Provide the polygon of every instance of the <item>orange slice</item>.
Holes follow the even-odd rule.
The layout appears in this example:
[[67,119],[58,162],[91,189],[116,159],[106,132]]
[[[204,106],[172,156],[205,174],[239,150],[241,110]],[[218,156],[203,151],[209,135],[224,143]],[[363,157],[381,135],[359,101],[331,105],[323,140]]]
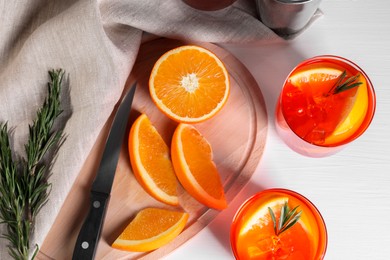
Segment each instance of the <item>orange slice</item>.
[[190,46],[186,45],[171,50],[162,55],[155,64],[152,70],[149,81],[149,88],[152,99],[159,109],[170,118],[178,122],[193,123],[200,122],[210,118],[216,114],[224,105],[228,98],[230,87],[228,72],[220,59],[214,54],[208,50],[197,46]]
[[178,236],[184,228],[187,222],[189,215],[188,213],[155,208],[147,208],[140,211],[132,221],[126,227],[112,245],[113,248],[130,251],[143,252],[156,249],[168,243]]
[[360,76],[359,81],[363,83],[358,87],[355,100],[350,111],[347,115],[345,119],[339,124],[335,130],[330,136],[325,139],[325,144],[334,144],[342,141],[347,139],[353,135],[359,128],[363,122],[366,116],[368,109],[368,97],[367,82],[363,76]]
[[[301,71],[293,75],[289,78],[293,85],[300,87],[305,84],[310,83],[312,89],[316,90],[317,89],[321,90],[326,89],[330,89],[335,83],[342,72],[341,70],[333,68],[315,68]],[[328,86],[323,86],[326,84]]]
[[132,168],[136,178],[141,185],[151,196],[160,201],[170,205],[177,206],[179,202],[177,194],[177,188],[178,184],[169,154],[170,150],[156,129],[145,114],[143,114],[136,119],[130,130],[128,146]]
[[178,125],[174,133],[172,141],[171,150],[172,162],[177,176],[180,182],[187,192],[200,202],[209,207],[221,210],[227,207],[227,203],[225,199],[224,192],[219,173],[212,157],[212,148],[208,142],[199,132],[194,126],[182,123]]
[[[324,100],[324,95],[336,84],[339,77],[342,73],[342,71],[335,68],[322,67],[318,68],[312,68],[295,73],[289,77],[289,80],[295,88],[300,91],[303,91],[307,97],[304,99],[308,99],[313,98],[314,103],[321,103],[321,100]],[[289,93],[289,95],[294,95],[294,93]]]

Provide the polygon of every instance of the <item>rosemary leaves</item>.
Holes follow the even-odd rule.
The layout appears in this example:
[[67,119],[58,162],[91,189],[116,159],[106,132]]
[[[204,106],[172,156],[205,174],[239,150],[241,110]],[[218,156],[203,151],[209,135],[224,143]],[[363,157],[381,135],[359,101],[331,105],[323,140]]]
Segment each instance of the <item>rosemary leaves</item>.
[[339,93],[355,87],[357,87],[363,83],[359,81],[358,80],[360,76],[360,74],[359,73],[354,76],[347,77],[347,74],[345,70],[340,74],[340,75],[337,80],[337,81],[327,94],[328,95],[334,94],[338,94]]
[[272,209],[269,206],[268,208],[273,224],[274,231],[276,236],[278,236],[282,233],[290,228],[298,222],[301,215],[302,211],[297,212],[297,210],[299,206],[297,206],[291,210],[289,208],[287,201],[286,201],[282,207],[281,210],[280,215],[279,222],[277,222],[275,215]]
[[[51,150],[57,148],[62,137],[62,131],[53,131],[53,126],[56,118],[60,115],[62,111],[60,107],[60,94],[64,72],[61,69],[49,71],[50,80],[48,84],[48,95],[40,109],[37,113],[36,118],[29,127],[29,135],[27,143],[25,145],[25,157],[19,156],[16,161],[12,156],[12,151],[10,145],[9,132],[7,123],[0,123],[0,216],[1,224],[6,225],[6,233],[1,236],[9,241],[8,250],[11,257],[15,259],[25,260],[29,259],[30,245],[30,238],[34,228],[34,224],[37,213],[47,201],[50,190],[50,184],[47,180],[51,163],[44,163],[44,156]],[[33,260],[38,251],[38,244],[32,255]]]

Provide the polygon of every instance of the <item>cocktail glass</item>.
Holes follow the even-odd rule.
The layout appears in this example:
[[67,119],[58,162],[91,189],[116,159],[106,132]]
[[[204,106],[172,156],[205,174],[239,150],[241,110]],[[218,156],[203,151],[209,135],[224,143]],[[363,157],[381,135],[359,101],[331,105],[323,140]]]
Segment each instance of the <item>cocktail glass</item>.
[[[314,205],[305,197],[291,190],[277,188],[265,190],[256,194],[243,203],[235,215],[231,227],[230,239],[232,250],[236,259],[276,259],[274,260],[283,259],[287,260],[292,259],[311,259],[322,260],[325,254],[327,245],[327,230],[323,219],[320,213]],[[279,234],[277,230],[281,222],[281,215],[288,216],[288,211],[281,212],[285,204],[292,212],[296,206],[295,214],[300,214],[298,220],[290,227]],[[273,218],[270,211],[272,210]]]
[[362,69],[352,62],[342,57],[326,55],[312,58],[304,61],[294,68],[287,78],[282,89],[276,108],[276,128],[278,133],[288,146],[299,153],[312,157],[324,157],[335,153],[364,133],[373,119],[376,103],[375,93],[372,85],[368,77]]

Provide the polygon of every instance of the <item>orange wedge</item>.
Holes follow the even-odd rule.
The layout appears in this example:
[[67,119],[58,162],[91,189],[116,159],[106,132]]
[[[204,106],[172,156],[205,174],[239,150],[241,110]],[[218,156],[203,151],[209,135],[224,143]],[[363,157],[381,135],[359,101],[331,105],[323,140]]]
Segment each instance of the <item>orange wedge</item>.
[[144,252],[156,249],[170,242],[182,232],[187,222],[189,215],[188,213],[156,208],[147,208],[140,211],[132,221],[126,227],[112,245],[113,248],[130,251]]
[[212,148],[208,142],[199,132],[194,126],[182,123],[178,125],[174,133],[172,141],[171,150],[172,161],[176,175],[180,182],[187,192],[200,202],[209,207],[221,210],[227,207],[227,203],[225,199],[224,191],[218,170],[213,160]]
[[368,96],[367,81],[362,75],[359,79],[362,84],[358,88],[354,102],[350,111],[347,115],[345,119],[340,123],[332,134],[325,139],[325,144],[333,144],[341,142],[347,139],[353,135],[359,129],[363,122],[366,116],[369,107],[368,100]]
[[314,68],[302,71],[295,73],[289,79],[294,86],[302,88],[309,83],[312,89],[322,93],[324,90],[328,90],[332,88],[332,87],[336,82],[342,71],[338,69],[334,68],[330,68],[324,67],[326,68]]
[[149,88],[152,99],[158,108],[169,117],[177,122],[194,123],[203,121],[212,117],[223,107],[229,97],[230,86],[228,73],[222,61],[214,54],[208,50],[197,46],[188,45],[176,48],[167,52],[161,56],[155,64],[152,70],[149,81]]
[[131,164],[135,177],[141,185],[151,196],[160,201],[170,205],[177,206],[179,202],[177,194],[177,188],[178,184],[170,157],[170,150],[156,129],[145,114],[143,114],[136,119],[130,130],[128,146]]

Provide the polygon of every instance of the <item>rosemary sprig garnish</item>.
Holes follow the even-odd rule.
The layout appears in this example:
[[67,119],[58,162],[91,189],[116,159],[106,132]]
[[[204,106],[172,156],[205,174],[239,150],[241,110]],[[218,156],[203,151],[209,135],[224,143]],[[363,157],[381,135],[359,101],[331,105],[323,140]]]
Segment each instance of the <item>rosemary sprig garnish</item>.
[[[53,131],[52,129],[56,118],[60,115],[62,111],[60,107],[60,93],[64,72],[60,70],[49,71],[50,80],[48,84],[48,95],[39,111],[37,113],[36,118],[29,127],[29,136],[27,144],[25,144],[25,158],[18,156],[17,160],[13,159],[10,144],[9,132],[7,123],[0,123],[0,216],[1,224],[6,224],[6,233],[1,236],[9,241],[8,250],[10,256],[15,259],[22,260],[29,259],[30,243],[30,238],[34,228],[35,219],[38,212],[47,201],[50,190],[51,184],[47,181],[51,165],[51,163],[45,163],[44,159],[46,154],[53,148],[58,148],[62,135],[62,131]],[[31,259],[34,259],[39,249],[37,244]]]
[[297,211],[299,205],[294,208],[290,210],[287,202],[286,200],[283,206],[282,206],[279,220],[278,224],[274,213],[272,209],[269,206],[268,208],[271,218],[273,222],[273,226],[275,234],[277,237],[279,235],[290,228],[298,222],[301,215],[302,211]]
[[327,96],[331,95],[332,94],[337,94],[339,93],[355,87],[357,87],[363,83],[361,82],[356,80],[358,80],[360,76],[360,73],[356,74],[355,76],[347,77],[347,74],[345,70],[339,76],[337,81],[327,94]]

